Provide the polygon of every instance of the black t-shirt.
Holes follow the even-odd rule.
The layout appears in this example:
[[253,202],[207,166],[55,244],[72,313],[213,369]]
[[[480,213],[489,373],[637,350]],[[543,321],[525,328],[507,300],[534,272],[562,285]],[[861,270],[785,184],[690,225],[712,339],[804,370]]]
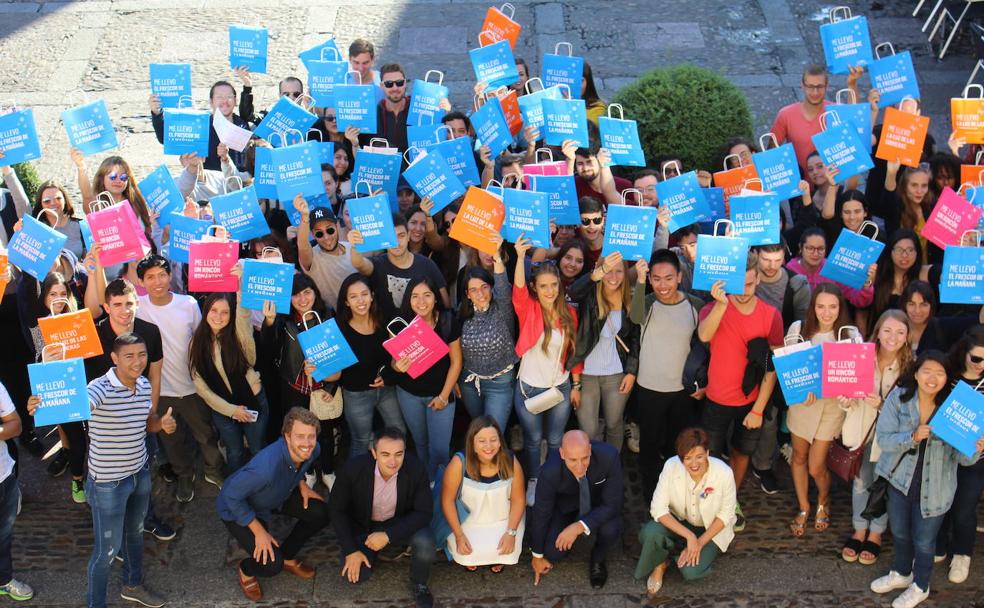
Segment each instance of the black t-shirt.
[[343,370],[340,383],[344,389],[352,391],[363,391],[370,390],[370,385],[375,379],[380,368],[383,368],[384,380],[391,379],[393,371],[390,365],[392,358],[381,344],[389,337],[384,327],[379,327],[372,335],[364,335],[355,330],[348,323],[340,323],[339,327],[345,339],[359,362]]
[[[400,387],[413,395],[421,397],[432,397],[438,395],[444,386],[450,366],[450,355],[446,354],[431,367],[415,379],[406,374],[398,374],[398,383]],[[461,324],[454,321],[453,315],[449,310],[441,315],[435,331],[445,343],[450,344],[460,338]]]
[[[370,278],[381,315],[385,324],[397,315],[402,303],[408,285],[413,281],[429,277],[439,289],[446,288],[446,282],[437,265],[431,260],[421,254],[413,254],[413,261],[409,268],[404,269],[396,266],[390,261],[387,254],[383,253],[369,258],[373,264],[373,272]],[[440,293],[434,295],[440,298]]]
[[[91,381],[107,373],[114,365],[110,356],[117,335],[112,328],[108,315],[104,314],[96,323],[96,330],[102,346],[103,354],[98,356],[87,358],[84,362],[87,380]],[[147,343],[148,359],[148,365],[143,374],[148,380],[150,364],[163,360],[162,338],[158,326],[135,317],[133,332],[144,339]]]

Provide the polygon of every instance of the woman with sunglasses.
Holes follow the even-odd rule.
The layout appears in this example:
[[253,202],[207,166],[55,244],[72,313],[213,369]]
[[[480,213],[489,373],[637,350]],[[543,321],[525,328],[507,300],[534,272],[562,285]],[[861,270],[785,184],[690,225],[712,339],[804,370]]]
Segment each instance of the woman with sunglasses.
[[[80,221],[75,215],[75,211],[71,197],[62,184],[53,180],[48,180],[38,187],[34,205],[30,212],[31,216],[51,226],[60,233],[66,235],[67,239],[62,248],[69,250],[80,259],[84,257],[86,251]],[[50,213],[41,213],[42,209],[51,210],[58,218],[53,218]]]
[[948,316],[937,316],[937,294],[932,285],[926,281],[916,280],[908,284],[900,296],[900,307],[908,317],[911,327],[909,341],[916,354],[929,350],[942,350],[953,343],[969,328],[978,323],[984,323],[984,307],[980,308],[977,315]]
[[[977,508],[984,490],[984,462],[980,461],[973,465],[957,467],[957,488],[952,506],[945,517],[936,541],[936,561],[943,561],[948,554],[952,554],[948,578],[951,583],[964,583],[968,577],[971,557],[974,553],[977,523]],[[950,368],[954,373],[951,383],[951,389],[962,381],[984,395],[984,325],[977,325],[966,332],[962,338],[954,345],[949,354]]]
[[893,537],[894,553],[893,566],[888,574],[872,581],[870,588],[876,593],[886,593],[900,589],[906,589],[892,604],[897,607],[913,608],[929,596],[936,538],[944,516],[951,507],[957,487],[958,465],[969,466],[978,461],[984,448],[984,434],[976,439],[976,453],[968,458],[934,434],[930,421],[949,393],[951,379],[947,371],[948,361],[943,352],[930,350],[920,354],[916,360],[901,376],[896,387],[886,400],[876,426],[876,441],[883,451],[876,466],[876,474],[888,480],[888,515]]
[[[519,334],[515,347],[516,354],[521,358],[516,389],[514,395],[514,406],[522,428],[526,463],[525,468],[528,479],[527,501],[530,506],[534,503],[536,482],[540,467],[540,443],[545,434],[549,450],[559,449],[572,406],[577,407],[580,403],[582,364],[568,365],[574,354],[577,325],[576,311],[566,304],[559,271],[552,261],[534,264],[531,271],[531,284],[527,286],[525,257],[533,244],[522,234],[515,244],[518,258],[514,275],[512,300],[519,322]],[[551,390],[547,409],[534,413],[527,404],[536,407],[549,397],[540,397],[539,402],[533,399]]]

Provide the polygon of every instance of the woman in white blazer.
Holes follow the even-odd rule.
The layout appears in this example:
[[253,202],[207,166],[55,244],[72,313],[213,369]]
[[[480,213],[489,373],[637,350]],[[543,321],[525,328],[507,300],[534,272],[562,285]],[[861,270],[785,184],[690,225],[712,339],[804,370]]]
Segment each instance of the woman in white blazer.
[[640,579],[648,574],[647,593],[654,595],[660,591],[665,573],[669,565],[669,554],[679,548],[683,550],[675,562],[685,580],[695,580],[705,577],[710,573],[713,560],[721,553],[726,551],[734,536],[736,489],[733,472],[726,463],[709,455],[709,437],[703,429],[694,427],[681,432],[675,443],[677,455],[665,463],[652,499],[651,508],[652,521],[646,523],[640,531],[641,553],[635,572],[635,578]]

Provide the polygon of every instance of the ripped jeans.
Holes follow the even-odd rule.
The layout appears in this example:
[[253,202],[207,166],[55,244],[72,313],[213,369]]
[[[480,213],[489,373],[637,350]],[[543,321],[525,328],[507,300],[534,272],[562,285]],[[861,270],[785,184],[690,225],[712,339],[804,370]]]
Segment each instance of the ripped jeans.
[[108,482],[96,482],[91,476],[87,477],[85,487],[86,497],[92,511],[94,541],[93,552],[88,564],[87,575],[88,580],[87,603],[88,608],[105,608],[108,578],[115,555],[120,554],[124,561],[122,568],[122,585],[135,586],[142,584],[143,525],[151,494],[151,477],[148,463],[137,472],[120,480]]

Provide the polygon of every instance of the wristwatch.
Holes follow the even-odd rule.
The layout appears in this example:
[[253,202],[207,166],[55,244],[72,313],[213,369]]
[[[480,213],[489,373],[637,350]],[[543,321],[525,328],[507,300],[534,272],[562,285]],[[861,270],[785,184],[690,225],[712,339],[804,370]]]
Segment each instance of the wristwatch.
[[518,533],[517,529],[511,528],[507,528],[506,530],[506,534],[510,535],[508,536],[516,537]]

